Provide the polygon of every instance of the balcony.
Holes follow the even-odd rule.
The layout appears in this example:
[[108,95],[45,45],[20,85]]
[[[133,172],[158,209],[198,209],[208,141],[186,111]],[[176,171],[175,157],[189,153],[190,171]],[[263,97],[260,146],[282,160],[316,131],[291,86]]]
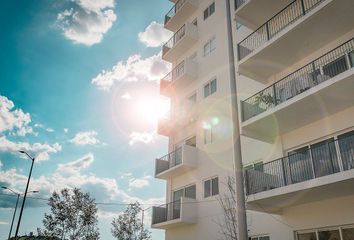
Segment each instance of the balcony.
[[[354,10],[354,3],[350,0],[296,0],[270,19],[238,44],[239,72],[244,75],[262,83],[267,83],[271,76],[282,71],[300,61],[329,43],[334,41],[339,37],[351,31],[354,27],[354,21],[352,21],[352,13]],[[336,16],[332,19],[330,16]]]
[[162,59],[171,62],[181,57],[183,53],[195,43],[197,42],[198,38],[198,33],[197,26],[194,26],[196,25],[189,23],[187,23],[181,27],[173,36],[170,40],[169,40],[163,45],[162,54]]
[[197,215],[196,200],[188,198],[181,198],[181,200],[170,203],[157,207],[153,207],[152,216],[152,228],[161,229],[167,229],[197,223]]
[[339,135],[335,141],[333,138],[295,151],[287,156],[277,160],[259,165],[251,169],[245,169],[246,183],[246,192],[248,196],[248,208],[257,211],[273,213],[280,213],[283,208],[332,198],[354,194],[354,132]]
[[167,179],[173,176],[180,175],[194,168],[196,168],[197,164],[197,148],[193,146],[183,145],[183,146],[163,157],[159,159],[156,159],[155,166],[155,177],[161,179]]
[[[264,141],[271,142],[274,137],[285,133],[345,109],[352,106],[354,99],[354,39],[350,40],[291,74],[256,94],[241,102],[242,106],[242,130],[245,135]],[[319,106],[324,111],[318,111]]]
[[175,1],[175,3],[171,10],[165,15],[165,20],[164,25],[165,23],[165,28],[170,30],[174,32],[178,30],[178,29],[186,20],[189,17],[197,10],[198,6],[198,0],[177,0],[179,1]]
[[245,26],[251,29],[255,29],[261,25],[292,2],[294,0],[284,0],[280,1],[276,0],[264,0],[260,1],[256,0],[235,0],[236,7],[235,16],[235,20]]
[[192,81],[197,78],[198,72],[197,64],[195,60],[189,59],[185,59],[187,60],[184,60],[179,64],[169,73],[160,81],[160,93],[165,96],[170,97],[174,95],[174,93],[178,91],[178,89],[182,88],[187,85]]

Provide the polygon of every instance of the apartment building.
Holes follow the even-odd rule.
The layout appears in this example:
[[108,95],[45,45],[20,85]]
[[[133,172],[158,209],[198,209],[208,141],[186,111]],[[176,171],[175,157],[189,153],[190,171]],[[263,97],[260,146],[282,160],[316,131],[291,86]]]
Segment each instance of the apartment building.
[[[270,239],[321,240],[354,240],[354,74],[354,0],[284,0],[280,1],[268,0],[236,0],[234,29],[237,57],[236,69],[238,73],[237,80],[240,99],[240,123],[243,139],[242,149],[246,180],[247,208],[252,212],[269,213],[282,223],[279,229],[268,228]],[[260,225],[249,228],[251,236],[259,234]]]
[[[228,0],[179,0],[173,1],[173,8],[165,15],[165,28],[174,32],[173,36],[162,48],[162,58],[172,63],[174,70],[161,80],[160,92],[171,99],[171,112],[169,118],[159,120],[158,133],[169,138],[169,154],[157,158],[155,164],[155,177],[166,181],[166,205],[153,207],[152,227],[165,230],[167,240],[223,239],[218,224],[222,224],[223,213],[218,200],[227,191],[226,184],[227,178],[233,175],[233,128],[238,124],[241,131],[241,143],[245,182],[248,232],[251,240],[354,240],[354,42],[354,0],[230,0],[232,20],[233,49],[229,50],[226,5]],[[231,114],[231,101],[229,55],[234,51],[240,122],[233,122]]]

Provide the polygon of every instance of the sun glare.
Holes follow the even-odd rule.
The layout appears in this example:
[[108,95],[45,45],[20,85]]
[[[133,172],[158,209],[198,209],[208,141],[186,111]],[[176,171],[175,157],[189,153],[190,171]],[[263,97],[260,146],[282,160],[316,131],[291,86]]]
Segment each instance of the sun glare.
[[170,104],[168,100],[165,100],[161,98],[141,98],[137,103],[137,112],[140,117],[144,120],[152,122],[156,122],[161,118],[167,117],[170,109]]

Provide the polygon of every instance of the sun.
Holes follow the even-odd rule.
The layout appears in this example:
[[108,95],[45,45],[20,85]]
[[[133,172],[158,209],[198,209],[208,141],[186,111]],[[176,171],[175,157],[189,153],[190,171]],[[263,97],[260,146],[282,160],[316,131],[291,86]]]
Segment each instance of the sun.
[[170,101],[159,97],[145,97],[140,99],[137,102],[137,115],[143,120],[144,120],[155,123],[159,119],[168,117],[168,115],[170,108]]

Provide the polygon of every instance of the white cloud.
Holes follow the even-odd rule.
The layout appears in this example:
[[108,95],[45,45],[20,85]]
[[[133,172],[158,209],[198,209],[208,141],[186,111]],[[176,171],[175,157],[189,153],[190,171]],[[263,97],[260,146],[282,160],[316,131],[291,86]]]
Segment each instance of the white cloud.
[[72,139],[69,141],[77,145],[96,145],[100,143],[100,141],[95,137],[99,134],[95,131],[89,131],[85,132],[80,132],[75,135],[73,139]]
[[54,129],[50,128],[46,128],[46,131],[49,132],[54,132]]
[[143,43],[148,47],[159,47],[163,45],[163,43],[170,39],[173,34],[173,33],[165,29],[163,24],[152,21],[149,26],[147,26],[144,32],[140,32],[138,35],[139,40]]
[[[58,191],[64,188],[80,188],[91,193],[94,198],[99,202],[117,202],[132,203],[138,201],[143,204],[162,203],[164,198],[152,198],[144,200],[127,194],[124,190],[120,189],[116,180],[112,178],[103,178],[91,173],[87,174],[83,174],[81,171],[89,166],[94,161],[94,157],[89,154],[83,158],[64,164],[59,164],[56,170],[51,175],[47,176],[42,175],[38,178],[33,177],[31,180],[30,191],[35,190],[39,190],[40,196],[47,197],[54,191]],[[16,191],[22,192],[27,180],[27,176],[23,175],[13,168],[13,169],[4,170],[0,169],[0,182]],[[72,165],[74,171],[64,171]],[[144,177],[148,179],[152,177]]]
[[92,153],[90,153],[85,156],[77,160],[64,164],[59,164],[58,167],[58,171],[65,173],[73,173],[78,172],[89,167],[93,162],[94,161],[94,157]]
[[13,102],[6,97],[4,96],[0,96],[0,133],[3,132],[10,131],[12,136],[13,135],[24,136],[29,133],[33,133],[33,129],[29,125],[31,121],[31,118],[29,113],[25,113],[20,109],[15,109],[15,106]]
[[144,176],[146,177],[138,178],[133,178],[129,180],[129,187],[132,188],[142,188],[150,185],[150,184],[149,180],[153,178],[150,176]]
[[93,79],[91,83],[95,85],[102,90],[108,90],[117,82],[125,81],[125,82],[148,81],[153,81],[157,82],[168,73],[170,68],[170,64],[166,62],[161,59],[161,53],[143,59],[141,55],[133,55],[129,57],[127,61],[120,61],[110,70],[106,71],[104,70]]
[[83,44],[89,46],[101,42],[105,33],[110,29],[117,18],[116,14],[114,12],[115,0],[71,0],[76,5],[72,8],[66,9],[62,12],[58,14],[57,19],[58,24],[67,38],[78,44]]
[[69,130],[68,128],[64,128],[63,130],[66,134]]
[[10,152],[14,153],[20,151],[18,150],[23,150],[30,153],[34,155],[36,159],[36,161],[41,161],[48,160],[50,159],[50,155],[48,154],[60,152],[62,150],[62,146],[58,143],[52,144],[53,145],[37,143],[31,144],[30,144],[26,142],[15,142],[8,140],[5,136],[1,136],[0,139],[0,152]]
[[0,221],[0,225],[8,225],[9,223],[4,221]]
[[130,94],[130,93],[127,92],[121,96],[122,99],[129,100],[132,98]]
[[146,144],[153,143],[155,140],[157,136],[156,130],[152,132],[132,132],[129,137],[130,137],[129,145],[133,145],[137,143],[142,143]]

